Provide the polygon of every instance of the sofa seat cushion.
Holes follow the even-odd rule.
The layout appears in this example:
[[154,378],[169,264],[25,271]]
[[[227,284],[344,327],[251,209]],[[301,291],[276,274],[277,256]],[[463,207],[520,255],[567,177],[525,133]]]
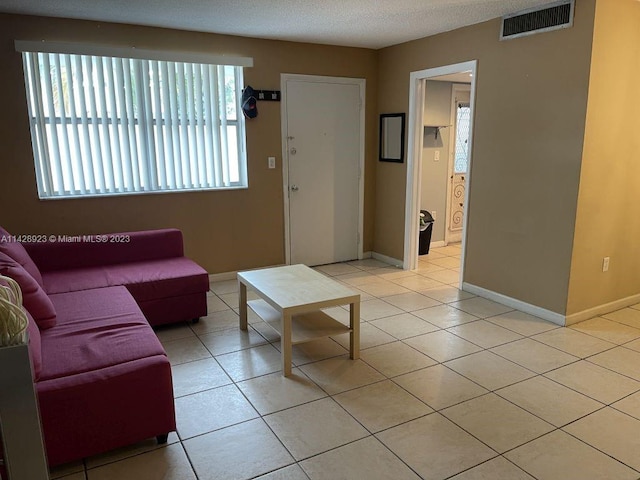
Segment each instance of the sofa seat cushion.
[[165,355],[162,346],[131,295],[124,286],[112,287],[50,295],[58,313],[58,323],[55,328],[41,332],[42,366],[40,381],[80,374],[157,355]]
[[106,267],[89,267],[70,270],[60,270],[47,272],[43,272],[44,289],[49,295],[108,287],[115,285],[110,285]]
[[209,281],[207,272],[193,261],[185,257],[178,257],[152,262],[144,262],[137,265],[131,264],[125,264],[110,272],[110,278],[113,284],[125,285],[138,302],[150,301],[160,298],[176,297],[198,293],[206,293],[209,288]]
[[34,278],[15,260],[4,253],[0,252],[0,274],[11,278],[18,283],[22,292],[24,308],[31,314],[37,325],[42,330],[55,326],[57,321],[55,308],[49,297]]
[[119,264],[70,270],[63,270],[44,272],[43,277],[46,291],[51,294],[98,288],[125,285],[138,302],[153,300],[160,298],[175,297],[197,293],[206,292],[209,288],[207,272],[193,261],[185,257],[176,257],[157,260]]

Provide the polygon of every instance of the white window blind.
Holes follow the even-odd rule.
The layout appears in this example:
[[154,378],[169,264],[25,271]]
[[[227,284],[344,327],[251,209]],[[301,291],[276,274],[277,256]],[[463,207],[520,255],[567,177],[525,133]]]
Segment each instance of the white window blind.
[[244,119],[241,112],[242,67],[236,66],[59,53],[23,52],[24,69],[39,198],[106,195],[241,187],[247,185]]

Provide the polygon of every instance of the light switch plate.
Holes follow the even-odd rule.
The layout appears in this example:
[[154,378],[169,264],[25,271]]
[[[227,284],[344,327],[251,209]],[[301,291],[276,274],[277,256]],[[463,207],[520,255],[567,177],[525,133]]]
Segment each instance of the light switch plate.
[[270,169],[274,169],[276,166],[276,158],[274,157],[268,157],[268,168]]

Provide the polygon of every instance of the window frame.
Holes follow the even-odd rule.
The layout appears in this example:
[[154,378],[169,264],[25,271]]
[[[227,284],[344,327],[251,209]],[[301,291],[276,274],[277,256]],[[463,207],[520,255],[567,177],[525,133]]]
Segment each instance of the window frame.
[[[245,121],[241,108],[241,98],[244,79],[243,67],[253,66],[253,59],[244,57],[232,57],[193,52],[176,52],[96,45],[49,42],[15,41],[16,50],[24,54],[24,77],[32,142],[32,149],[39,199],[46,200],[173,193],[190,193],[206,191],[245,189],[249,187]],[[133,128],[142,143],[161,146],[164,153],[160,155],[149,153],[142,156],[136,151],[137,162],[142,159],[150,171],[142,174],[137,171],[134,175],[149,183],[141,189],[139,185],[128,191],[123,178],[120,185],[113,184],[118,191],[95,191],[109,189],[105,182],[104,188],[94,181],[90,187],[82,186],[73,190],[65,189],[64,182],[56,181],[63,186],[57,190],[53,189],[52,165],[44,151],[49,149],[44,136],[38,140],[37,128],[56,128],[56,140],[62,137],[57,130],[59,125],[76,125],[82,121],[90,128],[98,129],[107,121],[108,126],[123,125],[125,118],[122,113],[112,112],[109,116],[87,115],[86,108],[81,120],[79,110],[74,110],[75,116],[66,111],[45,115],[40,101],[38,116],[32,110],[33,86],[33,71],[29,72],[29,62],[37,61],[37,54],[61,54],[84,55],[95,57],[101,62],[103,57],[122,59],[197,64],[194,68],[207,69],[214,65],[223,76],[222,83],[227,76],[227,67],[233,67],[236,112],[235,119],[220,118],[206,128],[214,129],[236,128],[235,136],[229,136],[236,140],[238,160],[238,180],[224,185],[211,186],[211,182],[206,186],[193,181],[193,174],[188,175],[191,186],[174,184],[170,186],[165,178],[159,181],[153,172],[160,166],[161,158],[167,151],[167,145],[158,133],[164,131],[170,112],[151,114],[151,106],[146,106],[144,112],[126,116],[127,124],[133,124]],[[185,156],[179,155],[169,163],[175,168],[188,169],[193,161],[199,162],[199,158],[187,162],[181,161]],[[227,107],[223,97],[218,94],[218,102],[209,107],[212,112],[218,112]],[[127,75],[136,75],[137,66],[131,65],[125,71]],[[70,158],[73,154],[69,153],[65,160],[65,168],[73,170]],[[215,148],[220,148],[220,134],[214,132]],[[190,123],[192,118],[179,118],[179,126]],[[76,156],[82,155],[82,149],[76,150],[77,145],[64,148],[74,149]],[[202,117],[201,123],[204,129],[209,121]],[[177,89],[169,94],[172,100],[177,96]],[[109,165],[103,161],[99,164],[103,170]],[[95,149],[92,140],[85,148]],[[221,162],[228,168],[228,157]],[[65,136],[67,141],[73,137],[68,132]],[[204,98],[204,91],[194,98]],[[208,158],[209,167],[213,166],[213,160]],[[129,168],[134,165],[129,158]],[[189,150],[188,159],[194,151]],[[109,143],[114,140],[102,140]],[[97,164],[91,170],[95,172]]]

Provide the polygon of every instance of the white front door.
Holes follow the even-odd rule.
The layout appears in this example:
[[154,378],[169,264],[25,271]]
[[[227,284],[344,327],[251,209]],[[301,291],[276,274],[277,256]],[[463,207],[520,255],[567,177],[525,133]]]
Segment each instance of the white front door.
[[283,134],[285,145],[285,181],[288,192],[288,213],[289,260],[291,264],[302,263],[310,266],[358,259],[359,245],[361,188],[359,175],[363,148],[363,136],[361,127],[364,92],[364,80],[317,77],[283,76],[284,108]]

